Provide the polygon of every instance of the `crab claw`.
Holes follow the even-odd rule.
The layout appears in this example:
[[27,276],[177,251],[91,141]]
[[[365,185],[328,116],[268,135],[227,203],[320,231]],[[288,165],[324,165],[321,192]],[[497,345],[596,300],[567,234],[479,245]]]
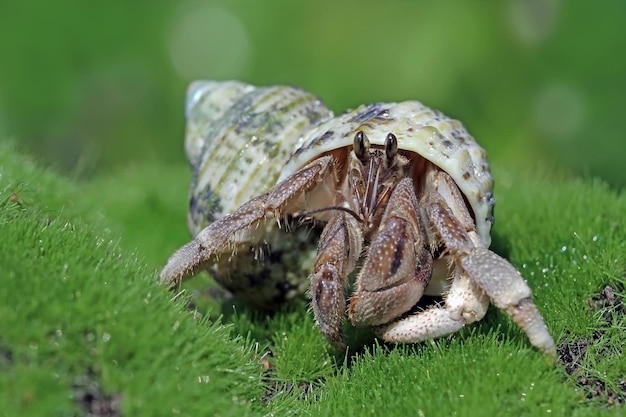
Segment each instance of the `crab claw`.
[[204,261],[208,258],[206,247],[201,244],[198,240],[195,239],[178,249],[175,253],[170,256],[167,263],[161,271],[159,276],[159,280],[162,285],[173,286],[178,284],[182,281],[194,275],[200,271],[207,268]]
[[531,290],[519,272],[507,261],[486,248],[478,247],[472,249],[468,255],[460,257],[459,261],[461,266],[490,298],[492,303],[497,307],[508,312],[519,326],[527,335],[532,345],[551,356],[556,356],[555,344],[541,315],[532,300],[532,294]]

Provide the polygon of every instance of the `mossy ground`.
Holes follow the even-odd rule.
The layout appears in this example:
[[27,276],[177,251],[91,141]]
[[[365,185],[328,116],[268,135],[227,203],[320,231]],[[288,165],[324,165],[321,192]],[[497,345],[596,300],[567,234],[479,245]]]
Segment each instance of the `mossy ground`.
[[[137,166],[79,183],[42,168],[4,142],[0,143],[0,384],[0,416],[73,415],[187,415],[516,415],[587,416],[622,414],[626,363],[622,357],[625,324],[623,301],[626,265],[625,196],[598,181],[570,178],[540,170],[520,172],[494,165],[498,203],[493,249],[510,259],[527,279],[563,357],[556,367],[550,367],[506,314],[492,307],[484,320],[449,337],[431,343],[403,346],[383,345],[365,331],[352,334],[353,348],[346,353],[332,351],[317,330],[303,300],[269,315],[229,301],[218,302],[202,289],[208,279],[198,277],[179,298],[156,285],[156,273],[170,252],[188,239],[185,224],[187,166]],[[612,302],[598,302],[600,292],[609,285],[613,290]],[[191,296],[200,310],[193,312],[186,306]]]

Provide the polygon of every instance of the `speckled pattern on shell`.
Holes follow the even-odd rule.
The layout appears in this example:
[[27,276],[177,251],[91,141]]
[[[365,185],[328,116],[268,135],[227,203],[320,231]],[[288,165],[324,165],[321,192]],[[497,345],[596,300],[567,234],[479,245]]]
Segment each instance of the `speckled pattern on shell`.
[[316,96],[297,88],[282,86],[259,88],[235,81],[220,82],[208,81],[196,81],[188,90],[186,112],[188,121],[185,145],[186,152],[194,173],[191,186],[191,197],[188,223],[190,231],[194,236],[210,223],[233,211],[246,202],[271,188],[275,184],[285,164],[302,139],[312,128],[325,120],[331,119],[333,115]]
[[[196,235],[204,228],[275,185],[285,163],[310,130],[334,115],[316,96],[300,89],[286,86],[258,87],[235,81],[196,81],[188,89],[186,105],[187,126],[185,150],[193,171],[188,216],[188,227],[192,235]],[[260,242],[257,246],[222,259],[212,270],[214,278],[238,298],[261,307],[275,307],[276,303],[302,294],[308,286],[308,276],[317,245],[317,234],[309,227],[291,227],[289,231],[279,228],[275,222],[268,222],[264,230],[256,231]]]
[[[339,148],[352,146],[355,133],[362,129],[372,145],[384,145],[386,134],[395,133],[401,152],[414,152],[446,171],[456,182],[470,204],[476,219],[479,236],[487,248],[490,243],[490,232],[493,222],[493,183],[485,153],[460,123],[416,101],[364,105],[335,117],[316,96],[297,88],[282,86],[260,88],[236,81],[197,81],[189,87],[186,104],[187,126],[185,149],[194,173],[191,185],[188,221],[189,230],[194,236],[209,224],[221,218],[251,199],[267,191],[273,186],[324,153]],[[212,271],[217,281],[241,299],[263,307],[290,298],[305,291],[319,235],[309,228],[279,229],[274,222],[268,222],[266,228],[260,233],[258,245],[222,260]]]

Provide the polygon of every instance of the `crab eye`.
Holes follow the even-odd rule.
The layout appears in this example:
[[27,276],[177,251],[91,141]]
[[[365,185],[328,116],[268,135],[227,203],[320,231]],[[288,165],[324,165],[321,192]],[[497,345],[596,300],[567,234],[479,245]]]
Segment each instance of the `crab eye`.
[[367,137],[362,131],[358,131],[355,136],[353,147],[355,154],[359,160],[364,161],[366,158],[366,152],[370,145]]
[[396,155],[398,151],[398,144],[396,136],[392,133],[389,133],[386,138],[385,147],[386,157],[389,164],[391,164]]

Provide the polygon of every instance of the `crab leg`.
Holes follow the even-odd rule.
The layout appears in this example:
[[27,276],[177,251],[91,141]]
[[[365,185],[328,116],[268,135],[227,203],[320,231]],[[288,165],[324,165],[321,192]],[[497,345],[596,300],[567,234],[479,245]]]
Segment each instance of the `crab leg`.
[[357,280],[357,288],[351,300],[349,310],[349,318],[353,325],[376,325],[389,322],[407,311],[419,301],[430,279],[432,271],[432,257],[424,247],[424,233],[418,217],[418,207],[412,180],[404,177],[398,184],[392,193],[382,219],[380,229],[371,243],[366,260]]
[[481,247],[472,249],[468,255],[459,258],[461,266],[489,297],[495,306],[508,312],[527,335],[531,343],[546,354],[556,356],[556,350],[554,342],[540,313],[532,300],[532,292],[521,275],[510,263],[493,252]]
[[343,212],[339,212],[327,224],[321,236],[311,278],[311,289],[312,305],[317,325],[322,333],[333,346],[340,350],[345,349],[346,344],[342,329],[342,324],[345,308],[344,288],[346,284],[348,274],[354,269],[362,248],[362,235],[354,217]]
[[232,213],[206,227],[190,242],[179,249],[171,256],[160,274],[161,284],[174,285],[215,263],[220,255],[229,255],[242,246],[259,243],[262,233],[261,223],[271,218],[279,219],[283,215],[304,208],[306,193],[315,189],[316,193],[333,196],[336,182],[333,158],[327,155],[312,162],[275,186],[266,193],[248,202]]
[[446,294],[444,303],[406,317],[390,324],[376,327],[375,332],[386,341],[397,343],[414,343],[445,336],[458,331],[467,324],[482,319],[487,311],[489,300],[482,292],[480,288],[466,275],[457,270],[449,290]]
[[[552,356],[556,355],[555,344],[540,313],[532,301],[532,292],[520,273],[506,260],[484,247],[477,238],[473,222],[466,207],[462,202],[461,194],[453,180],[444,171],[437,171],[435,180],[431,183],[436,184],[436,190],[428,195],[425,207],[427,216],[443,241],[445,247],[450,251],[456,265],[463,270],[460,274],[467,274],[473,283],[477,284],[495,306],[508,312],[527,335],[531,343],[543,352]],[[474,243],[469,245],[468,240]]]

